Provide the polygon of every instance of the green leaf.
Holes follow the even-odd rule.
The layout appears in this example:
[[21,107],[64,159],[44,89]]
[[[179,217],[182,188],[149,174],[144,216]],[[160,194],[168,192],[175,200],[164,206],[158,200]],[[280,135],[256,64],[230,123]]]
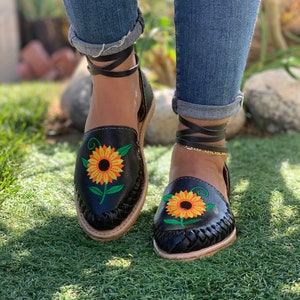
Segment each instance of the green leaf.
[[101,145],[100,141],[96,138],[92,137],[94,138],[91,138],[88,140],[87,147],[89,150],[94,150],[97,146],[100,147]]
[[173,219],[164,219],[164,221],[165,223],[174,225],[177,224],[181,224],[181,222]]
[[201,220],[197,219],[192,219],[190,220],[186,221],[185,220],[184,225],[187,225],[199,222]]
[[206,204],[206,209],[207,211],[213,209],[215,206],[215,204]]
[[174,196],[171,194],[167,194],[163,196],[162,200],[166,202]]
[[199,186],[197,186],[193,188],[192,187],[191,191],[195,192],[197,195],[203,197],[203,198],[208,197],[209,193],[206,188]]
[[88,160],[87,160],[83,158],[81,158],[81,160],[83,164],[84,167],[87,168],[88,168]]
[[166,26],[165,27],[171,26],[171,20],[167,17],[161,17],[159,20],[160,26],[162,27]]
[[96,195],[102,196],[103,194],[103,193],[99,188],[95,187],[89,187],[90,191]]
[[121,156],[125,156],[129,151],[132,147],[132,145],[130,144],[127,145],[122,147],[117,150],[117,151]]
[[122,190],[124,186],[124,184],[120,185],[114,186],[107,190],[106,193],[107,194],[113,194],[118,192]]

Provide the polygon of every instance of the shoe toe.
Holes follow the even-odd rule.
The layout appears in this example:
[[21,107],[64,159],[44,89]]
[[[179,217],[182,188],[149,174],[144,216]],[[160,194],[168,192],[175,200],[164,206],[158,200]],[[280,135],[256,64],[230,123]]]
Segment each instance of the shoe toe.
[[168,259],[168,253],[172,259],[172,254],[186,254],[196,252],[205,249],[204,253],[209,253],[210,248],[215,250],[218,244],[222,243],[222,249],[224,246],[222,242],[231,235],[235,228],[235,224],[234,217],[229,205],[225,200],[221,193],[208,183],[197,178],[191,177],[181,177],[169,184],[165,191],[164,195],[154,219],[154,241],[159,253],[163,251]]
[[88,224],[97,230],[109,230],[121,224],[123,220],[127,218],[138,201],[144,188],[144,175],[143,160],[140,151],[135,130],[125,127],[119,127],[107,126],[93,129],[84,135],[83,141],[78,153],[74,177],[75,185],[75,198],[81,215]]

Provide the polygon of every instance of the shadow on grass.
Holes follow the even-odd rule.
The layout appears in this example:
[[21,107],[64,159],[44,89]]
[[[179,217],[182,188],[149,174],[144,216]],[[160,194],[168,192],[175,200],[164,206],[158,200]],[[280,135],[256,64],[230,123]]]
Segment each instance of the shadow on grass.
[[[272,140],[238,139],[230,143],[232,182],[232,202],[237,219],[238,237],[237,242],[232,246],[210,258],[189,263],[171,262],[158,258],[152,248],[152,225],[156,203],[143,210],[135,224],[127,234],[116,241],[108,243],[99,243],[88,238],[82,231],[78,224],[74,209],[72,214],[45,205],[38,208],[41,212],[32,229],[14,236],[8,219],[0,221],[0,232],[5,240],[0,248],[0,276],[1,280],[0,299],[173,299],[184,300],[208,299],[299,299],[299,239],[299,188],[294,191],[287,175],[289,167],[300,165],[300,159],[296,154],[300,147],[299,142],[291,143],[290,136],[277,137],[275,147]],[[161,172],[158,167],[169,149],[163,148],[149,155],[150,172],[151,176],[150,183],[158,190],[163,190],[165,171]],[[62,149],[46,147],[43,153],[49,158]],[[51,173],[59,172],[58,166],[52,166]],[[34,176],[44,171],[34,170]],[[64,205],[73,205],[70,199],[65,200],[70,203]],[[293,136],[299,139],[299,135]]]
[[[232,180],[233,198],[237,198],[233,202],[237,222],[238,236],[236,247],[241,249],[244,260],[250,267],[247,274],[250,278],[260,275],[262,282],[252,287],[258,299],[295,299],[299,299],[300,295],[299,283],[300,257],[300,223],[299,186],[300,178],[290,178],[289,168],[299,170],[300,166],[300,156],[298,155],[300,147],[300,134],[289,134],[267,139],[241,139],[231,143],[231,152],[230,168],[232,172]],[[261,289],[265,284],[265,292],[261,294]],[[260,293],[264,298],[259,298]],[[235,188],[241,189],[235,192]]]
[[[127,280],[126,270],[133,267],[137,260],[141,261],[142,256],[150,257],[154,255],[151,245],[151,235],[144,231],[141,235],[141,228],[134,228],[125,236],[116,241],[108,243],[98,243],[88,238],[77,224],[77,219],[73,217],[53,215],[50,219],[19,237],[10,241],[1,248],[0,270],[2,285],[0,293],[0,299],[51,299],[57,293],[63,293],[64,287],[76,295],[92,296],[96,290],[98,296],[105,295],[105,289],[115,289],[113,281],[115,277],[119,277],[118,281],[119,285],[121,280]],[[153,213],[143,212],[138,220],[144,224],[149,223]],[[6,235],[10,234],[9,230],[4,224],[0,222],[0,232]]]

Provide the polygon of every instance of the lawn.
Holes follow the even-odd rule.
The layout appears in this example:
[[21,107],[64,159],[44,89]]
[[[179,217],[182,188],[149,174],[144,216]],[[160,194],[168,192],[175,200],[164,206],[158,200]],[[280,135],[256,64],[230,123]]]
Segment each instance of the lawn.
[[59,143],[50,143],[45,137],[43,124],[49,105],[58,99],[63,87],[60,83],[33,83],[0,86],[0,236],[0,276],[1,280],[0,299],[6,300],[13,299],[132,299],[143,300],[150,299],[179,300],[218,299],[300,299],[300,155],[300,133],[293,133],[267,137],[240,136],[228,142],[229,154],[228,164],[232,175],[231,201],[237,223],[238,235],[235,244],[212,257],[187,263],[167,261],[157,257],[152,246],[152,220],[167,179],[171,147],[155,146],[146,146],[146,156],[149,173],[149,185],[147,201],[136,223],[127,234],[116,241],[108,243],[99,243],[88,238],[78,225],[73,200],[73,172],[76,152],[80,139],[64,139]]

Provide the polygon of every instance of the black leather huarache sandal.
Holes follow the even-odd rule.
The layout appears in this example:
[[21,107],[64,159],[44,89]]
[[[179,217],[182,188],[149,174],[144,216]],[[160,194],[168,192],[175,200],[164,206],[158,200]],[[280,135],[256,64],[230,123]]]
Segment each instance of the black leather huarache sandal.
[[[102,75],[112,77],[122,77],[129,76],[138,70],[142,97],[142,102],[138,114],[139,125],[138,132],[132,128],[124,126],[104,126],[95,128],[86,132],[78,152],[74,176],[76,209],[80,224],[83,229],[91,238],[101,241],[108,241],[116,239],[125,233],[135,221],[144,203],[147,190],[148,180],[143,149],[143,144],[146,128],[153,114],[154,108],[152,89],[138,65],[138,59],[136,55],[137,64],[131,69],[124,71],[112,71],[127,59],[133,50],[133,46],[119,53],[95,58],[87,57],[89,70],[92,75]],[[102,61],[114,61],[107,66],[102,68],[93,64],[91,60]]]
[[[233,243],[236,237],[235,220],[232,212],[228,203],[220,192],[213,186],[207,182],[195,177],[186,176],[180,177],[169,184],[165,190],[162,200],[154,219],[154,247],[159,256],[167,259],[182,260],[191,260],[203,257],[210,256]],[[203,151],[215,155],[226,155],[226,147],[211,146],[207,143],[220,141],[225,138],[226,124],[214,126],[201,127],[179,116],[180,122],[188,128],[178,131],[176,137],[176,143],[185,147],[197,151]],[[230,187],[230,180],[227,166],[225,164],[223,172],[224,179],[227,187],[227,193],[229,199]],[[194,136],[200,132],[201,136]]]

